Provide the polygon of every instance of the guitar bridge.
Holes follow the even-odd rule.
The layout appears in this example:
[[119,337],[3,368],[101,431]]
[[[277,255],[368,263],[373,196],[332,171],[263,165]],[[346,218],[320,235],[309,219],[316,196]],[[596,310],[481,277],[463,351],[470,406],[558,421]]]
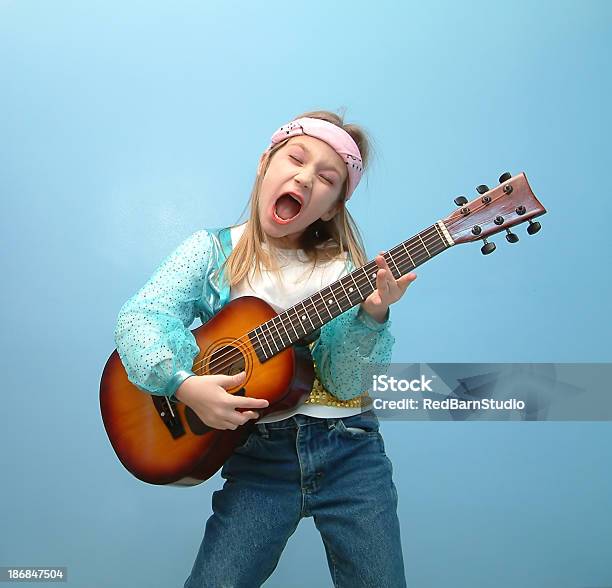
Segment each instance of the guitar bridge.
[[185,435],[185,430],[178,411],[172,406],[172,402],[165,396],[151,395],[155,407],[160,418],[170,433],[173,439],[177,439]]

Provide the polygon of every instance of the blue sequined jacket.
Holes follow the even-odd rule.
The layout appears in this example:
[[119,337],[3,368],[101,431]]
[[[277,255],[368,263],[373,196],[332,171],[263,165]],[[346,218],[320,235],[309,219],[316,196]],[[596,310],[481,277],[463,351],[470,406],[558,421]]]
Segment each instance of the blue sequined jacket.
[[[117,349],[130,381],[140,389],[152,394],[172,396],[181,383],[192,374],[191,368],[199,349],[189,327],[197,316],[204,324],[229,302],[230,290],[224,280],[220,286],[214,274],[232,249],[230,226],[221,229],[199,230],[188,237],[164,260],[144,286],[121,307],[114,333]],[[358,304],[321,327],[319,337],[311,348],[318,378],[325,389],[343,401],[362,394],[361,369],[368,364],[387,365],[390,361],[394,338],[389,330],[389,312],[384,323],[378,323]],[[347,273],[355,269],[349,259],[347,263]]]

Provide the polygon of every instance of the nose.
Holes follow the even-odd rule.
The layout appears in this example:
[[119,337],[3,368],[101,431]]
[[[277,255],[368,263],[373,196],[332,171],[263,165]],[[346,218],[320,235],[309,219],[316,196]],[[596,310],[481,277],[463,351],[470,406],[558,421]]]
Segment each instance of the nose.
[[309,189],[312,184],[312,180],[311,175],[306,169],[302,169],[295,175],[295,180],[299,183],[305,187],[303,188]]

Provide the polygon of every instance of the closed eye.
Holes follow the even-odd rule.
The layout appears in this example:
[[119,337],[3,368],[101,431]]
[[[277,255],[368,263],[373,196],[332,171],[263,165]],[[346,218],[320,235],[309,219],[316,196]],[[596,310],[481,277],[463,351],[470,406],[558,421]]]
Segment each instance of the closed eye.
[[[321,178],[322,178],[330,184],[333,185],[334,183],[332,179],[325,176],[321,176]],[[292,155],[289,155],[290,158],[300,164],[302,164],[302,161]]]

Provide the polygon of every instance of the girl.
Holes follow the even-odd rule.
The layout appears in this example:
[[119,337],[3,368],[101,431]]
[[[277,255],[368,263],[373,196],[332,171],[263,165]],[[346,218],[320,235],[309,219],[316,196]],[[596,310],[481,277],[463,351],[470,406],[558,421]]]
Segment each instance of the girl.
[[230,300],[249,294],[265,300],[280,313],[367,262],[362,240],[346,206],[367,164],[369,148],[365,133],[357,125],[345,124],[340,116],[326,111],[307,112],[276,131],[267,150],[262,154],[250,202],[250,218],[243,224],[220,229],[199,230],[184,241],[160,266],[145,286],[121,307],[115,332],[116,346],[131,382],[150,394],[167,395],[191,407],[206,425],[220,429],[234,429],[252,419],[258,419],[254,431],[222,467],[223,489],[213,492],[213,513],[206,525],[204,538],[184,588],[260,586],[273,572],[287,541],[303,517],[313,516],[323,541],[334,586],[405,587],[404,571],[397,514],[397,493],[374,411],[360,409],[367,398],[361,387],[361,370],[371,364],[389,364],[394,337],[389,332],[389,305],[400,299],[415,276],[412,272],[396,280],[381,255],[377,256],[376,290],[362,302],[321,327],[310,345],[317,377],[309,398],[294,409],[260,416],[256,410],[268,406],[267,400],[235,396],[226,391],[244,380],[245,374],[196,376],[191,370],[198,348],[189,327],[197,316],[204,324]]

